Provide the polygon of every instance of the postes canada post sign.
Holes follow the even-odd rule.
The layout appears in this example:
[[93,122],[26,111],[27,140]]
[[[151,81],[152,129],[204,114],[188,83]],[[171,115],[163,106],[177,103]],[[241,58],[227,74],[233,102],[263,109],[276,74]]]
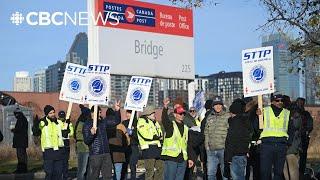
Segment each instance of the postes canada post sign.
[[137,1],[113,0],[97,0],[95,6],[95,11],[96,15],[103,13],[109,23],[102,22],[98,22],[98,53],[99,63],[104,63],[111,64],[113,68],[113,74],[128,75],[136,75],[156,77],[187,79],[194,79],[194,50],[193,27],[193,14],[191,9],[186,9]]

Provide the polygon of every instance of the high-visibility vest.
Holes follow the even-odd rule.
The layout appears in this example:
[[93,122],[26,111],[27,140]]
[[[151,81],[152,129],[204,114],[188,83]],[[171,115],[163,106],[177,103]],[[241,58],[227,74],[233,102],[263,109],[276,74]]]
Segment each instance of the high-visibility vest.
[[[68,133],[68,137],[63,137],[62,136],[63,140],[70,139],[70,136],[71,138],[74,134],[74,129],[72,124],[70,121],[69,126],[70,133]],[[63,123],[63,127],[62,130],[67,130],[68,128],[68,124],[65,119],[62,119],[58,118],[58,120],[59,120]]]
[[187,160],[188,158],[187,150],[188,132],[188,128],[185,124],[184,127],[184,131],[182,137],[177,125],[175,121],[173,121],[173,135],[169,138],[165,138],[164,141],[161,155],[163,155],[173,157],[178,157],[178,156],[182,151],[184,160]]
[[63,147],[64,145],[62,137],[62,133],[61,131],[63,127],[63,125],[62,121],[58,120],[58,124],[56,124],[46,117],[45,117],[48,123],[48,124],[46,127],[45,124],[42,120],[39,125],[39,126],[41,130],[41,148],[44,153],[45,149],[49,149],[52,148],[53,150],[57,150],[60,148],[58,147]]
[[287,134],[289,121],[290,111],[284,108],[283,109],[279,115],[280,116],[276,117],[271,107],[269,106],[264,108],[264,127],[262,132],[260,136],[260,138],[269,137],[287,137],[288,139],[288,132]]
[[142,150],[150,148],[149,147],[149,145],[157,145],[158,147],[162,147],[161,146],[160,140],[153,140],[153,136],[155,135],[159,137],[162,137],[162,132],[160,124],[156,121],[155,123],[151,121],[153,120],[148,119],[140,118],[139,119],[137,123],[137,131],[139,143]]

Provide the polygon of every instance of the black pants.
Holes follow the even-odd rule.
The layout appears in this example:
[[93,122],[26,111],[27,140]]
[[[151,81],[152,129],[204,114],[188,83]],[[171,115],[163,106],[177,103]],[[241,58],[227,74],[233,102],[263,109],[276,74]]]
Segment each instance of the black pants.
[[274,175],[274,180],[282,180],[283,178],[283,174],[284,164],[286,159],[286,155],[287,147],[286,143],[263,143],[261,144],[260,163],[260,179],[263,180],[271,180],[272,166],[274,167],[273,171]]
[[126,154],[126,163],[123,164],[122,173],[121,179],[125,179],[126,176],[128,171],[128,166],[130,166],[131,173],[130,174],[130,178],[131,180],[135,180],[136,178],[136,166],[138,162],[140,156],[139,149],[138,145],[131,145],[129,150]]
[[27,171],[27,157],[26,148],[16,148],[16,153],[18,161],[17,167],[16,169],[16,173],[26,173]]
[[60,160],[44,160],[44,170],[46,174],[45,180],[62,180],[62,173],[63,161],[62,159]]
[[104,180],[111,180],[112,178],[112,162],[111,158],[110,153],[104,153],[106,154],[96,155],[90,155],[89,158],[89,173],[87,177],[88,180],[96,180],[99,178],[100,172],[100,170]]
[[249,156],[246,171],[246,180],[249,180],[250,178],[251,170],[251,166],[253,170],[253,180],[259,180],[260,178],[260,145],[252,145],[249,152]]
[[68,174],[69,163],[68,163],[70,155],[70,147],[63,147],[65,148],[63,162],[63,168],[62,172],[63,176],[63,180],[67,180],[69,175]]
[[299,158],[300,156],[299,163],[299,171],[301,175],[304,175],[306,167],[307,157],[307,152],[309,144],[309,140],[310,140],[308,136],[307,135],[303,135],[301,138],[302,152],[299,153]]

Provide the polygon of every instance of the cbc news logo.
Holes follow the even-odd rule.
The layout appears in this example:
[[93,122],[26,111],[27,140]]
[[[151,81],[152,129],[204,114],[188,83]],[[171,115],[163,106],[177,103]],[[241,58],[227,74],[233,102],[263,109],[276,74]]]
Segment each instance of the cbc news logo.
[[100,12],[95,16],[92,15],[87,12],[75,12],[71,13],[65,12],[44,12],[41,11],[37,12],[28,12],[25,16],[21,13],[20,12],[16,12],[12,13],[10,17],[10,21],[17,26],[24,23],[24,20],[28,25],[35,26],[47,26],[51,25],[60,26],[66,26],[70,25],[79,26],[88,26],[90,22],[88,21],[92,20],[90,21],[95,25],[99,25],[100,22],[103,26],[104,26],[108,24],[115,26],[119,24],[120,22],[118,17],[120,13],[109,11],[104,13]]

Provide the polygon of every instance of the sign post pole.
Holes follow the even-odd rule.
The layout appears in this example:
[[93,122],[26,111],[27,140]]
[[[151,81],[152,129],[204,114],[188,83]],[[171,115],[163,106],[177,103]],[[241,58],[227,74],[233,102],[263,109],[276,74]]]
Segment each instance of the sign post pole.
[[258,108],[260,109],[262,113],[259,115],[259,129],[263,129],[263,110],[262,112],[263,107],[263,100],[262,95],[258,95]]
[[129,123],[128,128],[131,129],[132,127],[133,121],[135,114],[135,112],[137,111],[133,110],[132,111]]

